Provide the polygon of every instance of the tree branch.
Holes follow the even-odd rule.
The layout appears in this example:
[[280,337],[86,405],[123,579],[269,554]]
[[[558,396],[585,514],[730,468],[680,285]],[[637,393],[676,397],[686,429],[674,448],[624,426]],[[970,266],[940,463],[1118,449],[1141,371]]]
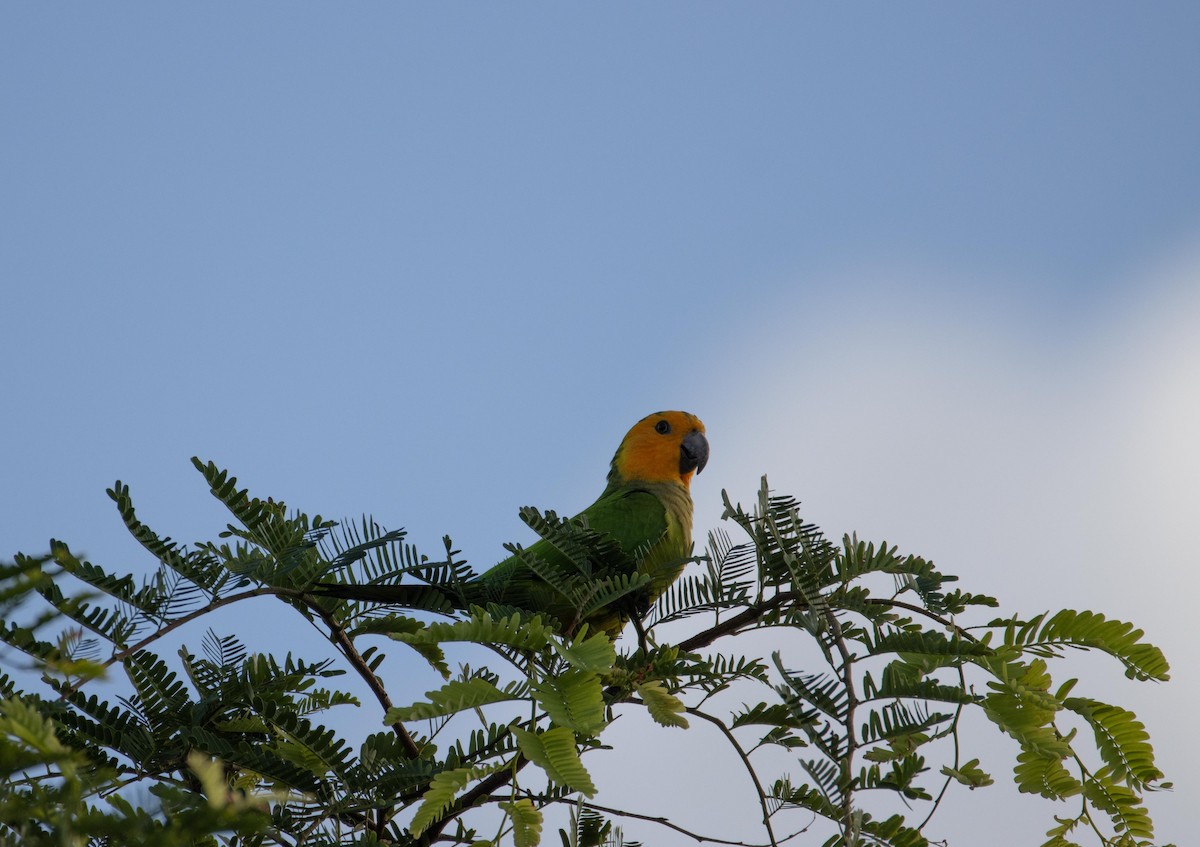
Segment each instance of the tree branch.
[[770,846],[777,847],[779,843],[776,838],[770,820],[770,813],[767,806],[766,794],[747,753],[727,726],[721,720],[704,712],[697,708],[687,707],[686,712],[716,725],[740,757],[749,775],[753,781],[763,816],[763,823],[768,835]]
[[[102,663],[102,668],[108,668],[143,649],[174,630],[219,608],[237,602],[259,596],[279,595],[300,596],[301,592],[295,590],[264,587],[216,599],[207,605],[171,621],[134,645],[115,653]],[[91,679],[80,680],[63,688],[58,699],[61,700],[74,693]]]
[[[654,823],[679,833],[701,843],[709,843],[734,847],[770,847],[784,844],[807,832],[807,826],[781,839],[767,843],[761,843],[727,840],[705,835],[692,831],[672,822],[666,817],[649,815],[600,805],[586,800],[583,805],[599,812]],[[576,800],[562,797],[530,794],[528,798],[549,804],[555,803],[576,805]],[[508,801],[508,796],[497,798],[489,798],[488,802]]]
[[948,630],[971,642],[978,643],[979,639],[966,630],[958,626],[953,620],[949,620],[923,607],[894,599],[868,598],[865,602],[871,605],[881,605],[903,609],[910,612],[921,615],[940,624]]
[[[735,634],[744,626],[755,623],[769,613],[791,604],[807,607],[808,603],[798,592],[782,591],[761,602],[748,604],[742,612],[692,636],[675,645],[680,649],[688,652],[704,647],[725,636]],[[895,599],[867,598],[864,603],[900,609],[929,618],[968,641],[979,642],[975,636],[944,617],[919,606]]]
[[[330,639],[338,648],[367,684],[385,712],[393,707],[393,703],[381,681],[358,651],[344,628],[333,616],[331,612],[315,603],[306,601],[309,608],[318,614],[324,624],[328,627]],[[412,758],[420,758],[421,750],[401,722],[397,721],[391,724],[391,728],[400,740],[407,754]]]
[[834,638],[834,642],[842,661],[841,671],[843,685],[847,693],[847,705],[845,721],[846,733],[846,750],[841,759],[844,828],[843,837],[849,842],[853,824],[853,793],[851,789],[852,779],[853,759],[857,746],[854,723],[857,699],[853,673],[854,658],[847,648],[840,624],[832,609],[826,607],[825,614]]
[[676,646],[681,650],[688,652],[707,646],[722,637],[736,633],[743,626],[757,622],[766,614],[801,598],[797,592],[781,592],[762,602],[749,604],[744,611],[693,636],[680,642]]
[[474,806],[478,802],[503,786],[510,783],[515,777],[530,761],[518,753],[510,765],[493,772],[483,779],[471,789],[459,796],[448,811],[439,819],[430,824],[422,835],[422,844],[430,844],[437,840],[441,833],[450,822]]

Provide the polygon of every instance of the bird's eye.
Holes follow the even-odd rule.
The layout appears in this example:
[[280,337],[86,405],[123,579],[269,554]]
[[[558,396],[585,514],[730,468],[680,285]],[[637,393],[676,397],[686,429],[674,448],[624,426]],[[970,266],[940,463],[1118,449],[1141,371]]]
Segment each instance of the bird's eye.
[[656,432],[663,435],[671,433],[671,424],[666,420],[661,420],[656,423],[655,428]]

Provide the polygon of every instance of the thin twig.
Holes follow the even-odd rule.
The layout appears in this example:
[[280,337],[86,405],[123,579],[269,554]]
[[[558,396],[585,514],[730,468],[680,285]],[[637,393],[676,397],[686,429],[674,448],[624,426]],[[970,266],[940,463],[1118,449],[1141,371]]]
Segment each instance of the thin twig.
[[[304,592],[294,589],[264,586],[236,594],[218,598],[204,606],[169,622],[135,644],[115,653],[102,663],[102,668],[107,668],[142,650],[176,629],[224,606],[260,596],[273,596],[288,597],[304,601],[307,607],[317,613],[329,629],[329,637],[345,656],[367,683],[385,710],[392,708],[391,700],[379,679],[369,667],[343,628],[326,609],[306,599]],[[409,755],[414,758],[419,757],[421,751],[401,724],[397,723],[392,726]],[[82,679],[62,689],[59,696],[60,701],[79,690],[88,680]]]
[[872,605],[881,605],[899,608],[924,616],[934,621],[963,638],[974,643],[979,643],[979,639],[966,630],[959,626],[952,620],[948,620],[940,615],[925,608],[899,600],[878,598],[866,598],[865,603]]
[[[949,731],[953,742],[953,767],[956,771],[960,764],[961,753],[958,732],[958,725],[965,707],[965,703],[958,703]],[[918,831],[922,831],[932,818],[939,807],[953,779],[952,775],[947,777],[943,785],[926,816],[916,828]],[[957,669],[961,687],[965,691],[967,686],[965,673],[960,663]]]
[[[290,589],[281,589],[270,587],[263,587],[216,599],[207,605],[188,614],[171,621],[134,645],[118,652],[102,663],[102,667],[106,669],[145,648],[172,631],[221,607],[253,597],[275,595],[300,596],[301,592]],[[58,699],[61,701],[78,690],[92,678],[82,679],[63,688]]]
[[766,794],[746,751],[742,747],[730,729],[721,720],[702,711],[697,708],[689,707],[685,711],[717,726],[742,760],[745,767],[754,784],[763,815],[763,823],[772,847],[778,847],[779,842],[776,840],[770,820],[770,813],[767,806]]
[[[770,847],[785,844],[808,831],[809,825],[781,839],[766,843],[759,843],[727,840],[705,835],[691,831],[672,822],[666,817],[649,815],[600,805],[587,800],[584,804],[587,808],[604,813],[654,823],[679,833],[701,843],[709,843],[734,847]],[[574,805],[576,801],[570,798],[530,794],[529,799],[547,803],[570,803]],[[488,802],[506,801],[510,798],[506,795],[498,798],[489,798]]]

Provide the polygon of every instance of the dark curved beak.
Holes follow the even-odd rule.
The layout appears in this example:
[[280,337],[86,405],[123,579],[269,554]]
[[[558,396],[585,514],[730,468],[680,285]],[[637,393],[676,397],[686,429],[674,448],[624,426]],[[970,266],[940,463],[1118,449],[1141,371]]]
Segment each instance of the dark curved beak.
[[680,473],[682,474],[692,471],[700,473],[706,465],[709,455],[709,444],[704,434],[694,429],[682,439],[680,450]]

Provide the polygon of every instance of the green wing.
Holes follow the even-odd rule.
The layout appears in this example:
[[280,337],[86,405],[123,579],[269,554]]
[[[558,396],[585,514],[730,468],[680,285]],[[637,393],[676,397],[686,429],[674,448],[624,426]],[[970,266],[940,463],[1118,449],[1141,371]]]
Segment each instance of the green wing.
[[[322,585],[323,593],[330,596],[392,604],[443,612],[464,606],[494,603],[532,611],[545,611],[566,626],[576,619],[577,611],[571,602],[514,555],[498,563],[474,581],[461,586],[461,596],[432,586],[407,585]],[[673,536],[664,504],[655,494],[637,489],[616,488],[608,491],[578,516],[585,518],[589,527],[613,537],[629,557],[646,555],[647,561],[680,558],[672,552],[677,544],[662,544]],[[623,609],[605,609],[588,617],[591,628],[617,633],[634,604],[621,602]],[[555,569],[577,573],[567,557],[548,540],[542,539],[526,549]],[[651,599],[661,592],[660,579],[656,576]]]
[[[630,557],[643,553],[661,541],[667,534],[668,524],[665,507],[655,495],[645,491],[632,489],[618,489],[608,492],[576,517],[585,518],[589,527],[612,537]],[[470,602],[481,604],[489,602],[547,612],[565,625],[573,620],[577,612],[572,603],[534,572],[519,557],[513,556],[502,561],[486,572],[471,587]],[[545,561],[551,568],[569,573],[578,573],[567,557],[548,540],[542,539],[527,548],[530,553]],[[589,620],[593,627],[608,629],[617,624],[617,617],[605,613],[603,621]]]

